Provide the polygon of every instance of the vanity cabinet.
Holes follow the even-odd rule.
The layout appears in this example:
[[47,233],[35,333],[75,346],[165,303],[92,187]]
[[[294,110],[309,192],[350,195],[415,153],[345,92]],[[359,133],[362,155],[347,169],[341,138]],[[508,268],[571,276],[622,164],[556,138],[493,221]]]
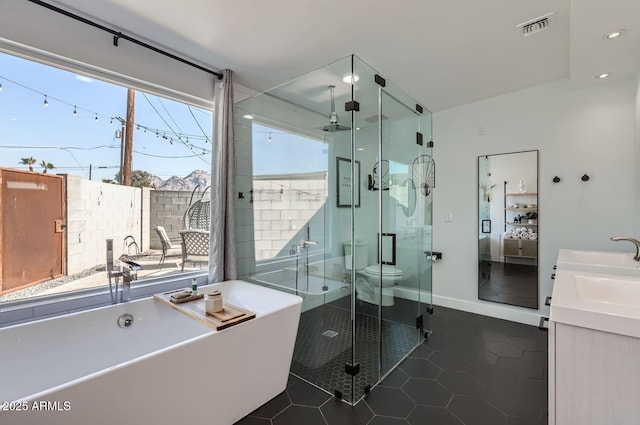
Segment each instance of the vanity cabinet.
[[513,239],[503,238],[503,255],[506,257],[516,257],[537,258],[537,252],[538,240]]
[[614,424],[621,425],[637,425],[640,420],[640,338],[623,335],[556,322],[551,319],[549,326],[549,425],[577,424],[590,425]]

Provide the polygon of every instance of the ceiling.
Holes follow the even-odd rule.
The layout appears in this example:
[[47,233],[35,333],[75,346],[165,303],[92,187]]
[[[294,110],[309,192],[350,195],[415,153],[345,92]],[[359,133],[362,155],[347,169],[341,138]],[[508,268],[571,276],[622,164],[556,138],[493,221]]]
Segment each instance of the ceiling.
[[[354,53],[429,109],[435,112],[566,77],[577,88],[635,76],[640,69],[640,0],[608,0],[604,2],[589,0],[400,0],[396,2],[361,0],[328,0],[318,1],[290,0],[234,1],[212,0],[183,0],[179,2],[159,2],[155,0],[57,0],[56,4],[63,8],[98,21],[214,69],[231,68],[235,73],[235,81],[254,90],[264,91]],[[516,25],[552,12],[548,30],[524,37]],[[604,33],[624,28],[624,36],[614,40],[605,40]],[[606,80],[597,80],[594,76],[604,72],[613,74]]]

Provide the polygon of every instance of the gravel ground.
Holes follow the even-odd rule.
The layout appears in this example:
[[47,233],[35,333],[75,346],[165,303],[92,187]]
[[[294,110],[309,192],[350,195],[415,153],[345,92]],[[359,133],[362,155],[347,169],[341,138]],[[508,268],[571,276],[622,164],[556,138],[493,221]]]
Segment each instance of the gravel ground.
[[99,266],[76,274],[64,276],[36,284],[26,288],[7,293],[3,295],[0,295],[0,302],[8,301],[32,297],[42,293],[47,290],[63,285],[76,280],[81,279],[100,272],[104,272],[105,270],[104,266]]
[[[26,288],[0,295],[0,302],[22,299],[36,296],[50,289],[67,284],[76,280],[82,279],[97,273],[104,273],[106,268],[102,265],[71,275],[64,276],[39,283]],[[161,253],[155,251],[129,256],[121,256],[119,260],[130,260],[136,262],[152,262],[157,263],[161,257]]]

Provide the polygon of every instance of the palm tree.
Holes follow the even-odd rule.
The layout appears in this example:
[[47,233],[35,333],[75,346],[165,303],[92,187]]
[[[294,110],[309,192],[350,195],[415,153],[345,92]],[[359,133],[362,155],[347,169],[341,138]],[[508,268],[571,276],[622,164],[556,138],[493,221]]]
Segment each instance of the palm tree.
[[30,173],[31,172],[33,172],[33,164],[35,164],[37,160],[35,158],[31,157],[27,157],[25,158],[21,158],[21,162],[19,162],[19,164],[28,165]]
[[48,170],[50,170],[56,168],[52,163],[49,163],[43,160],[40,163],[40,165],[43,169],[43,173],[45,173],[46,174]]

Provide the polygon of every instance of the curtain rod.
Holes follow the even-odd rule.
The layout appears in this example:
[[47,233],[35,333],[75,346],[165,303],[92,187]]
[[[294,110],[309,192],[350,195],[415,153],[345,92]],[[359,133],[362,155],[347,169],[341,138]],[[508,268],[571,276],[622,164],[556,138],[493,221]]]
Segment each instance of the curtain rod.
[[121,38],[165,56],[213,75],[220,79],[224,78],[222,74],[206,68],[204,67],[168,52],[126,35],[121,32],[108,28],[95,22],[52,5],[39,0],[27,0],[33,3],[91,26],[109,33],[113,35],[113,45],[117,47],[118,45],[118,40]]

